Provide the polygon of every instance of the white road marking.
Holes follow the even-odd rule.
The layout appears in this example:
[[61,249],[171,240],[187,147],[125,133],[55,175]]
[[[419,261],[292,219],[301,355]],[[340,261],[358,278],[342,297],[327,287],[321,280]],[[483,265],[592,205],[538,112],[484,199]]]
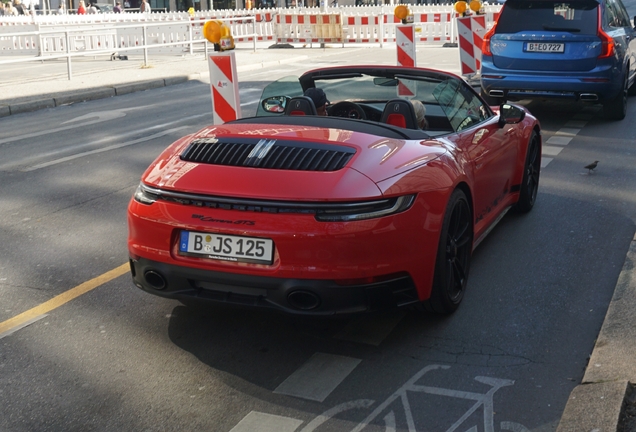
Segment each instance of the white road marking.
[[30,158],[23,158],[19,160],[15,160],[8,163],[0,164],[0,171],[12,169],[27,165],[33,164],[38,161],[74,151],[89,148],[93,149],[96,145],[112,142],[119,142],[128,137],[133,136],[137,136],[146,132],[164,129],[175,124],[183,123],[185,121],[192,120],[212,115],[209,113],[195,115],[165,123],[131,131],[123,134],[113,135],[97,140],[86,143],[79,144],[66,147],[56,150],[48,152],[39,152]]
[[554,158],[546,157],[542,157],[541,162],[541,168],[545,168]]
[[103,120],[99,120],[89,121],[82,124],[74,124],[62,127],[54,128],[17,136],[12,137],[0,140],[0,145],[6,143],[13,142],[35,137],[52,134],[58,132],[69,130],[81,127],[86,127],[93,124],[98,123]]
[[48,314],[42,314],[27,321],[2,333],[0,333],[0,339],[4,339],[3,338],[12,334],[48,316]]
[[76,154],[46,162],[25,168],[20,171],[28,172],[55,165],[91,155],[105,152],[129,146],[154,139],[158,138],[189,127],[188,125],[166,130],[159,133],[134,140],[101,148]]
[[544,155],[553,156],[557,156],[563,149],[563,147],[550,146],[546,145],[547,146],[543,146],[543,150],[542,154]]
[[[557,146],[567,146],[571,141],[592,118],[598,112],[599,108],[595,107],[585,107],[582,111],[577,114],[552,136],[544,142],[544,144],[542,151],[542,155],[555,156],[559,154],[563,149],[563,147],[554,147]],[[545,168],[554,158],[552,157],[542,157],[541,168]]]
[[320,426],[338,414],[347,410],[369,408],[374,402],[373,400],[361,399],[359,400],[351,401],[340,404],[324,412],[315,418],[304,427],[300,432],[313,432]]
[[566,137],[567,136],[556,136],[556,135],[551,137],[544,143],[552,145],[559,145],[564,146],[568,144],[574,138],[570,136]]
[[500,424],[502,431],[521,432],[529,432],[531,431],[524,426],[518,423],[514,422],[506,421],[502,421]]
[[[125,111],[138,110],[146,107],[133,107],[129,108],[117,110],[100,111],[89,113],[62,123],[64,126],[52,129],[45,129],[40,131],[12,137],[0,140],[0,144],[7,143],[40,136],[47,135],[54,133],[86,126],[98,123],[112,120],[123,117],[126,115]],[[93,119],[94,120],[86,121],[89,119]]]
[[397,431],[396,424],[396,420],[394,411],[390,411],[384,418],[386,432],[395,432]]
[[363,316],[353,320],[346,325],[334,338],[344,340],[371,345],[379,346],[383,340],[387,337],[399,322],[403,319],[406,314],[404,311],[376,316]]
[[582,129],[578,128],[574,128],[564,127],[557,131],[555,135],[558,136],[568,136],[573,137],[577,135],[580,131]]
[[[409,395],[421,393],[448,398],[455,398],[474,402],[465,406],[466,410],[445,432],[458,432],[466,427],[465,423],[479,410],[483,411],[483,420],[476,422],[483,424],[484,432],[495,432],[495,419],[494,394],[502,388],[514,385],[514,380],[496,378],[492,377],[476,376],[474,380],[491,387],[487,392],[481,393],[418,384],[419,380],[428,373],[435,370],[448,370],[451,366],[434,364],[425,367],[415,374],[405,383],[351,430],[351,432],[360,432],[385,413],[383,419],[386,432],[395,432],[397,428],[397,418],[395,408],[386,413],[386,409],[397,403],[401,404],[401,409],[397,408],[400,412],[409,432],[416,432],[417,426],[413,412],[421,413],[424,407],[409,400]],[[248,432],[295,431],[302,421],[292,418],[265,414],[260,412],[252,411],[239,422],[230,432]],[[368,399],[358,399],[339,404],[325,411],[317,416],[298,432],[313,432],[342,412],[355,409],[367,409],[374,405],[375,401]],[[504,421],[500,423],[501,430],[516,432],[531,432],[526,428],[517,422]],[[476,432],[481,429],[476,425],[472,425],[465,432]]]
[[252,411],[239,422],[230,432],[294,432],[303,421],[292,418]]
[[274,390],[274,393],[283,394],[316,401],[323,402],[329,395],[357,366],[362,360],[349,357],[322,353],[315,353],[309,360],[293,373]]

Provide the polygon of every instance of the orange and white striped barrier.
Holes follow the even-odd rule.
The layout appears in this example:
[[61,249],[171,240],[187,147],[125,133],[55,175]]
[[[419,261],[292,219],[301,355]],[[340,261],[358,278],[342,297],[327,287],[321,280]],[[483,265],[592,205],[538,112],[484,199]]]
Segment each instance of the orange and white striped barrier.
[[[359,6],[351,7],[328,8],[328,13],[317,12],[317,8],[285,8],[269,9],[196,11],[193,17],[184,12],[141,14],[132,13],[118,14],[0,16],[0,54],[5,55],[45,55],[66,52],[64,31],[82,29],[82,34],[75,31],[69,47],[71,51],[87,52],[112,46],[128,49],[143,45],[142,24],[147,26],[147,44],[153,52],[165,54],[192,52],[192,43],[203,42],[202,27],[206,21],[212,19],[224,20],[231,29],[235,42],[271,41],[282,42],[337,42],[358,44],[396,42],[396,26],[401,24],[400,19],[387,10],[387,6]],[[425,5],[409,5],[413,12],[416,44],[458,43],[456,13],[449,11],[447,6]],[[485,5],[484,9],[487,29],[498,19],[501,5]],[[59,34],[36,34],[44,25],[47,32],[59,30]],[[326,15],[335,17],[326,24],[317,17]],[[167,46],[163,44],[182,41],[183,45]],[[169,26],[162,26],[166,22],[173,23]],[[132,55],[138,51],[127,51]]]
[[397,61],[398,66],[410,67],[414,67],[416,63],[415,45],[414,36],[414,29],[413,25],[398,25],[396,28]]
[[[444,12],[433,12],[429,13],[414,13],[415,41],[419,43],[440,43],[450,42],[450,37],[449,24],[451,23],[452,13]],[[384,22],[397,24],[401,22],[397,16],[389,14]]]
[[482,15],[462,17],[457,18],[458,36],[458,41],[460,57],[461,75],[473,75],[479,72],[481,65],[481,49],[483,37],[486,32],[486,17]]
[[[416,50],[414,26],[412,25],[397,25],[396,31],[397,65],[405,67],[416,67]],[[402,97],[411,97],[416,95],[416,81],[400,79],[397,89],[397,96]]]
[[357,15],[359,16],[351,16],[343,17],[343,38],[345,43],[377,43],[381,41],[383,32],[382,19],[387,17],[377,16]]
[[342,22],[340,14],[313,14],[309,15],[291,14],[276,15],[276,39],[278,43],[342,43]]
[[210,73],[210,81],[212,102],[213,124],[221,124],[241,117],[241,111],[235,53],[232,51],[216,52],[208,56],[208,61]]

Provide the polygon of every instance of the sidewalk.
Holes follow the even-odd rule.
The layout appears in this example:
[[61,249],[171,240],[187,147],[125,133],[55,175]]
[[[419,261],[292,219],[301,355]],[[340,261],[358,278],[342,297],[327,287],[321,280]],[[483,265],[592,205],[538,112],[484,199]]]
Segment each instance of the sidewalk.
[[[66,58],[39,62],[0,64],[0,117],[89,100],[109,97],[181,83],[190,80],[209,80],[209,67],[202,49],[193,54],[185,53],[181,56],[171,55],[151,55],[148,60],[149,66],[144,68],[143,55],[128,56],[128,60],[111,60],[110,56],[84,57],[73,57],[71,67],[72,77],[69,81]],[[368,47],[331,45],[321,48],[316,44],[312,47],[268,49],[272,42],[257,43],[257,51],[249,44],[234,50],[238,73],[246,71],[261,69],[291,62],[306,62],[308,70],[312,63],[331,56],[338,55],[345,59],[348,52],[369,50],[369,59],[377,60],[378,53],[382,58],[395,56],[395,44],[386,44],[383,49],[377,45]],[[458,51],[440,46],[418,47],[418,52],[426,52],[426,66],[459,73],[459,56]],[[9,60],[13,57],[5,57],[0,60]]]
[[[150,67],[143,67],[143,56],[129,56],[129,60],[111,60],[105,56],[72,59],[73,80],[68,80],[66,60],[61,60],[3,65],[0,86],[0,125],[5,116],[89,100],[109,97],[196,80],[209,80],[209,70],[205,55],[201,52],[193,55],[175,56],[152,56],[149,61]],[[615,432],[621,422],[621,432],[636,431],[636,391],[632,392],[632,383],[636,383],[636,278],[633,273],[636,263],[636,238],[634,238],[582,382],[571,394],[556,432]],[[309,69],[314,61],[337,54],[341,55],[361,48],[345,48],[337,47],[297,49],[266,49],[269,44],[260,46],[255,53],[251,48],[235,50],[238,72],[260,69],[287,63],[307,61]],[[457,72],[448,67],[450,57],[458,55],[455,49],[430,50],[426,66]],[[376,59],[373,54],[388,48],[369,48],[369,59]]]
[[[3,70],[0,83],[0,117],[89,100],[116,96],[149,89],[182,83],[188,80],[209,80],[209,68],[203,51],[197,53],[180,56],[156,55],[149,57],[149,67],[144,66],[143,56],[128,56],[128,60],[111,60],[109,56],[87,57],[77,57],[71,60],[72,79],[68,80],[67,59],[48,60],[41,62],[18,63],[1,65]],[[235,50],[238,72],[274,66],[280,64],[309,60],[310,53],[312,61],[332,54],[335,49],[341,53],[351,48],[313,49],[240,49]]]

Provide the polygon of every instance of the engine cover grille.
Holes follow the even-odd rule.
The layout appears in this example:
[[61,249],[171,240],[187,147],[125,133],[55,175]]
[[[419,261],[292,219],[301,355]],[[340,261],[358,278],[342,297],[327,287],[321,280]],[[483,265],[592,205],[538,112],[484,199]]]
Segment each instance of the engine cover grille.
[[290,141],[270,139],[227,139],[205,138],[194,140],[180,156],[183,161],[230,166],[241,166],[271,169],[311,171],[335,171],[344,167],[355,153],[355,149],[343,146],[319,144],[297,141]]

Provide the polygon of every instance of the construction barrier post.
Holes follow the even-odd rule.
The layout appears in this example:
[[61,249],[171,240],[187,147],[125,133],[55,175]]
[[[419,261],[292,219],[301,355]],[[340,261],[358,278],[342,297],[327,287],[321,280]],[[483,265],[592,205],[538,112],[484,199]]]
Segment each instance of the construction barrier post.
[[481,66],[481,46],[486,30],[486,22],[484,14],[475,16],[458,17],[457,21],[461,74],[470,76],[478,73]]
[[[416,54],[414,34],[414,27],[411,23],[406,25],[396,25],[397,62],[398,66],[409,67],[416,67]],[[397,97],[410,97],[415,96],[417,83],[413,80],[400,79],[397,89]]]
[[413,67],[416,65],[416,54],[414,38],[414,26],[412,25],[397,25],[396,28],[397,61],[398,66]]
[[210,75],[210,79],[213,119],[213,124],[221,124],[241,117],[241,112],[238,81],[235,55],[234,51],[229,51],[225,52],[216,52],[208,56],[208,60]]

